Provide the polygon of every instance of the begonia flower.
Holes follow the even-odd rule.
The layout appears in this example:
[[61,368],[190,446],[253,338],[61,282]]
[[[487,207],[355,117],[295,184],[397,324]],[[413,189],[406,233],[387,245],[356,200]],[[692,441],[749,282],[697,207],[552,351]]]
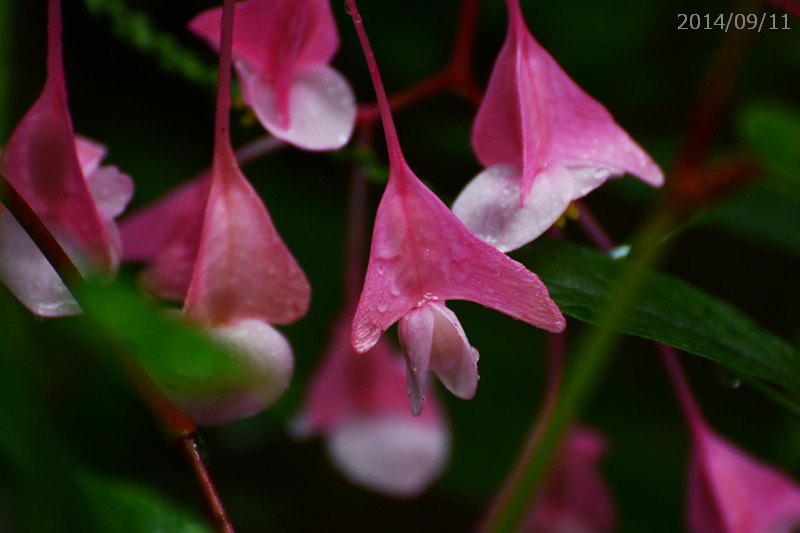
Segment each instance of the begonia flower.
[[564,532],[587,533],[600,533],[613,531],[615,527],[615,512],[612,498],[605,482],[600,475],[598,463],[604,454],[606,446],[603,438],[595,431],[582,427],[577,427],[565,442],[565,447],[554,464],[526,526],[525,531],[531,533],[559,533]]
[[582,90],[560,67],[532,36],[525,23],[518,0],[508,0],[509,22],[507,37],[495,64],[487,90],[475,120],[472,133],[472,145],[479,160],[486,169],[468,184],[455,201],[453,210],[474,232],[503,251],[513,250],[535,239],[558,219],[572,201],[586,195],[609,178],[631,173],[654,187],[664,183],[661,170],[615,121],[606,109]]
[[350,320],[342,320],[336,328],[332,345],[311,380],[302,413],[295,428],[301,436],[324,435],[328,455],[335,466],[352,482],[375,491],[395,497],[413,497],[425,490],[441,473],[449,458],[450,448],[449,430],[435,396],[429,394],[428,407],[421,416],[415,417],[409,413],[403,361],[389,346],[386,341],[381,340],[365,355],[356,354],[350,344]]
[[699,418],[692,426],[694,448],[688,473],[687,524],[692,533],[790,533],[800,528],[800,485],[781,472],[757,460],[718,435]]
[[229,40],[222,39],[213,164],[209,174],[182,187],[164,202],[151,208],[123,229],[124,244],[133,248],[128,256],[152,261],[148,279],[156,292],[183,301],[183,316],[189,321],[210,331],[213,337],[232,348],[249,372],[245,380],[232,384],[209,384],[201,390],[163,390],[168,398],[202,425],[220,424],[257,413],[275,401],[287,388],[293,372],[293,356],[288,341],[271,325],[292,323],[305,313],[309,305],[310,289],[307,279],[278,234],[262,200],[241,172],[235,159],[228,133],[230,98],[231,37],[233,30],[233,2],[225,0],[223,32]]
[[[132,194],[133,186],[130,178],[111,166],[99,166],[106,149],[101,145],[74,135],[68,108],[62,57],[60,8],[59,1],[50,1],[48,20],[48,39],[47,78],[42,93],[14,130],[0,157],[0,171],[40,218],[82,273],[97,272],[107,275],[114,275],[119,267],[120,253],[119,237],[114,220],[124,209]],[[80,308],[54,269],[20,225],[4,208],[0,207],[0,278],[22,303],[38,316],[51,317],[80,313]]]
[[[345,78],[328,64],[338,48],[339,38],[328,0],[250,0],[236,3],[236,23],[233,46],[233,55],[245,103],[251,107],[266,130],[281,139],[307,150],[330,150],[340,148],[348,142],[355,122],[356,104],[353,92]],[[217,8],[201,13],[190,22],[189,28],[218,50],[221,9]]]
[[478,351],[471,347],[457,318],[445,305],[446,300],[467,300],[481,304],[549,331],[558,332],[565,328],[565,320],[543,284],[536,275],[472,233],[414,174],[404,159],[394,127],[388,102],[355,3],[348,0],[347,5],[354,19],[372,73],[385,131],[390,161],[388,182],[376,214],[367,273],[353,323],[352,341],[355,352],[362,353],[373,347],[383,332],[399,320],[399,334],[408,364],[409,391],[413,413],[419,414],[422,408],[425,377],[429,369],[434,370],[450,391],[467,400],[475,395],[478,378],[477,367]]

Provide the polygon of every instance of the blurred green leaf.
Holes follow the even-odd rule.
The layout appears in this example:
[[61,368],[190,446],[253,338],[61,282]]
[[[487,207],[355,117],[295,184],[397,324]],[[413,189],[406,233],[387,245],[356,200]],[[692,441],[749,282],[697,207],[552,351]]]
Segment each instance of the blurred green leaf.
[[[666,344],[687,352],[705,357],[727,366],[735,372],[765,379],[793,390],[800,390],[800,354],[788,344],[730,305],[674,277],[650,271],[635,301],[630,302],[620,319],[613,327],[616,331],[641,337]],[[564,314],[595,325],[600,324],[616,282],[625,271],[625,264],[586,247],[564,242],[543,240],[531,246],[523,260],[548,286],[551,295]]]
[[208,533],[212,531],[197,517],[178,507],[167,498],[159,493],[141,485],[106,478],[85,473],[80,476],[80,486],[84,489],[89,505],[90,513],[96,524],[98,530],[119,533]]
[[215,392],[221,389],[239,387],[244,383],[248,383],[250,373],[242,360],[198,330],[181,321],[178,314],[156,308],[137,290],[133,283],[120,279],[111,285],[101,281],[90,281],[78,294],[78,299],[85,312],[78,320],[84,324],[86,335],[100,334],[107,344],[106,350],[117,348],[121,343],[136,356],[155,382],[165,388],[183,392]]
[[738,114],[738,123],[740,135],[768,169],[773,173],[800,183],[800,110],[795,106],[778,102],[757,102],[743,107]]

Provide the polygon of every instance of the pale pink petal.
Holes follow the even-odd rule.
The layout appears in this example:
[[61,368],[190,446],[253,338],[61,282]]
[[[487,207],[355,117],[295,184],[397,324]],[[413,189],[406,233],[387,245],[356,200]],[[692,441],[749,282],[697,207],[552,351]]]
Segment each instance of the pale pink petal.
[[[179,186],[157,202],[123,219],[120,224],[120,230],[123,246],[123,258],[128,261],[148,261],[154,258],[199,218],[201,222],[209,183],[208,175],[204,175]],[[199,242],[199,226],[196,238]]]
[[800,527],[800,486],[781,472],[763,464],[726,441],[704,426],[694,428],[695,452],[689,477],[690,487],[687,515],[690,529],[695,533],[707,532],[734,533],[789,532]]
[[210,335],[231,349],[231,356],[236,357],[246,370],[236,374],[236,379],[229,381],[205,382],[199,385],[196,381],[163,383],[157,377],[153,377],[170,400],[178,407],[189,415],[200,425],[219,425],[256,414],[275,402],[287,389],[292,377],[294,366],[292,350],[283,335],[266,323],[258,320],[243,320],[211,328]]
[[579,427],[572,432],[551,471],[525,530],[530,533],[570,532],[581,533],[605,533],[615,530],[616,521],[613,501],[608,488],[601,475],[598,463],[605,453],[605,444],[603,438],[597,433],[587,428]]
[[212,181],[205,212],[201,240],[184,308],[185,315],[202,324],[211,325],[230,322],[237,319],[256,318],[269,323],[285,324],[294,321],[305,313],[309,305],[310,287],[302,271],[277,233],[261,199],[239,170],[231,150],[228,145],[225,150],[215,155]]
[[401,318],[398,325],[398,334],[407,361],[408,391],[412,413],[416,416],[421,413],[423,404],[426,400],[424,392],[426,387],[435,327],[435,313],[431,306],[423,304],[422,306],[412,309]]
[[415,418],[395,416],[374,416],[348,420],[333,431],[326,442],[329,455],[336,466],[353,482],[371,489],[396,497],[412,497],[423,491],[443,471],[449,456],[450,444],[449,433],[445,425],[418,424]]
[[133,182],[129,176],[121,172],[114,166],[103,166],[95,170],[86,176],[88,186],[93,200],[104,219],[111,220],[122,213],[133,195]]
[[295,71],[289,90],[288,103],[289,122],[281,113],[276,101],[276,94],[272,85],[267,84],[262,76],[254,75],[246,77],[242,76],[250,104],[261,122],[270,133],[301,148],[309,150],[331,150],[340,148],[348,142],[355,124],[356,112],[355,96],[346,79],[338,72],[327,65],[317,64]]
[[630,172],[651,185],[660,186],[663,182],[663,174],[648,155],[616,124],[608,111],[576,85],[530,34],[522,17],[518,0],[509,0],[509,32],[505,43],[499,55],[473,129],[473,146],[482,164],[487,167],[499,164],[513,164],[522,168],[521,203],[533,198],[528,193],[538,176],[557,167],[595,168],[613,170],[615,176]]
[[32,313],[44,317],[54,317],[79,314],[81,309],[51,265],[21,226],[4,208],[0,207],[0,280]]
[[377,340],[381,333],[416,306],[431,300],[443,301],[453,299],[473,301],[534,325],[555,332],[563,330],[565,322],[558,308],[550,298],[547,289],[537,276],[490,244],[477,237],[428,189],[404,166],[394,170],[378,209],[373,233],[370,257],[365,283],[353,324],[353,346],[359,353],[368,350]]
[[423,307],[432,307],[434,314],[434,327],[429,368],[434,371],[446,388],[456,396],[463,399],[470,399],[474,397],[478,383],[477,363],[479,356],[478,351],[470,345],[459,320],[453,312],[445,306],[434,302],[430,302]]
[[587,168],[553,167],[538,175],[531,188],[524,204],[520,206],[522,178],[520,167],[500,164],[489,167],[473,179],[458,196],[453,205],[453,212],[478,236],[505,252],[518,248],[535,239],[548,229],[563,213],[571,201],[581,197],[604,182],[612,171],[601,167]]
[[75,144],[80,167],[84,176],[88,176],[99,167],[100,163],[105,157],[107,152],[106,148],[103,144],[80,135],[75,135]]

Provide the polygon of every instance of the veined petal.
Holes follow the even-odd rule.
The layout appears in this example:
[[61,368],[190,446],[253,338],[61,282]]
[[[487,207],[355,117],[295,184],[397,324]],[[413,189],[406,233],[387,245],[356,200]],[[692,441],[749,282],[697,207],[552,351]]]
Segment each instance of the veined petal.
[[356,113],[355,97],[349,83],[338,71],[324,64],[314,64],[295,71],[288,92],[288,121],[278,105],[276,88],[268,83],[263,75],[241,75],[246,102],[252,106],[257,116],[266,129],[275,136],[304,149],[311,150],[331,150],[341,148],[349,141],[355,123]]
[[518,248],[534,240],[549,228],[563,213],[571,201],[581,197],[604,182],[613,171],[602,167],[590,168],[551,167],[536,178],[522,206],[520,202],[522,180],[520,167],[500,164],[489,167],[473,179],[462,191],[453,203],[453,212],[460,219],[478,236],[505,252]]
[[353,345],[357,352],[366,351],[376,342],[381,333],[413,308],[430,300],[444,301],[452,299],[473,301],[534,325],[555,332],[562,331],[566,324],[557,306],[550,298],[546,287],[535,274],[471,232],[404,164],[401,168],[394,169],[378,209],[373,234],[371,252],[364,287],[353,324]]
[[211,187],[208,196],[199,248],[184,308],[185,315],[202,324],[211,325],[230,322],[237,319],[256,318],[272,324],[284,324],[294,321],[305,313],[309,305],[310,289],[307,279],[279,236],[261,199],[239,170],[229,145],[214,157]]

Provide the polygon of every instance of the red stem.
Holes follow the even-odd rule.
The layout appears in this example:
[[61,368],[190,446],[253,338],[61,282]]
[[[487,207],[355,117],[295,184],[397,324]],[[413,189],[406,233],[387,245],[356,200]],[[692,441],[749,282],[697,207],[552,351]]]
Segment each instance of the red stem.
[[706,425],[700,408],[691,391],[691,389],[685,374],[679,362],[675,349],[669,346],[659,343],[655,343],[669,374],[680,404],[689,425],[693,432],[698,428]]
[[224,533],[234,533],[234,529],[230,521],[203,459],[198,443],[194,435],[193,435],[180,440],[178,444],[182,452],[188,459],[203,492],[206,501],[209,505],[215,525]]

